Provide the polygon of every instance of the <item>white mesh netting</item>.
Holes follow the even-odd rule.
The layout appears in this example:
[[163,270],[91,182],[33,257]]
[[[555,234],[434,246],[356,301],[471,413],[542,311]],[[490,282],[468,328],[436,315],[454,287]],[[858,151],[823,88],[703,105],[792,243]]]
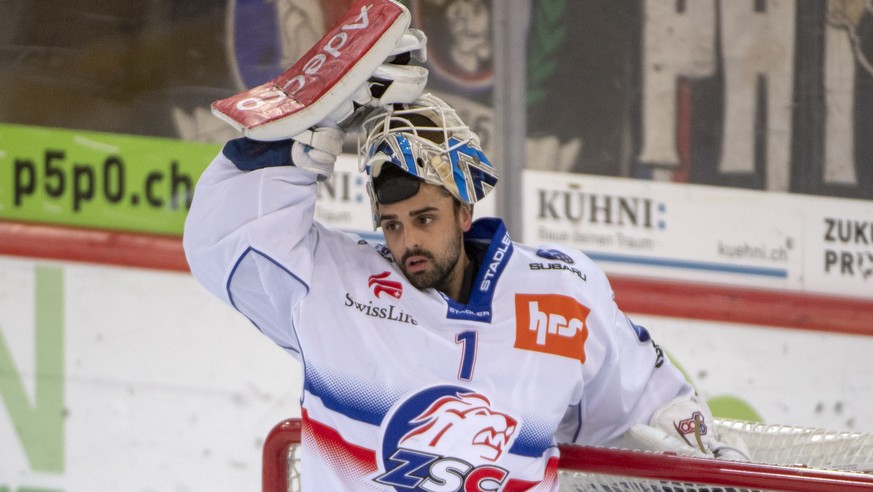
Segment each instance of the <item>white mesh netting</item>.
[[[619,456],[589,456],[590,449],[563,445],[560,478],[560,492],[583,491],[711,492],[773,490],[813,490],[831,491],[873,487],[873,438],[872,434],[716,419],[720,433],[741,437],[748,446],[753,463],[747,464],[717,461],[659,455],[634,451],[608,450],[627,454]],[[300,491],[300,450],[293,444],[288,448],[287,475],[288,491]],[[598,460],[611,460],[607,471],[597,464]],[[760,481],[769,488],[756,488]],[[667,462],[657,461],[662,458],[669,458]],[[856,476],[859,484],[852,483]]]

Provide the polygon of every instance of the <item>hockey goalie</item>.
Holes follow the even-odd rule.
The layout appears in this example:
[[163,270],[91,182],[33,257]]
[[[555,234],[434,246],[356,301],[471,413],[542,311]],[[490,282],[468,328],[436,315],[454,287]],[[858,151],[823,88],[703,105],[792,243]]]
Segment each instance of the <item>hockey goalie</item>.
[[[473,206],[498,187],[499,173],[482,149],[479,139],[448,104],[425,91],[424,34],[409,28],[409,11],[390,0],[359,0],[299,62],[274,81],[214,104],[214,111],[243,133],[227,143],[200,178],[185,228],[184,247],[193,275],[211,292],[247,318],[260,332],[302,363],[303,489],[339,491],[558,491],[558,442],[631,447],[744,460],[741,443],[723,443],[706,405],[641,326],[635,325],[614,302],[612,289],[603,271],[580,251],[558,244],[527,245],[514,241],[500,218],[474,218]],[[347,134],[355,134],[376,228],[384,233],[384,241],[372,243],[314,220],[317,183],[328,178]]]

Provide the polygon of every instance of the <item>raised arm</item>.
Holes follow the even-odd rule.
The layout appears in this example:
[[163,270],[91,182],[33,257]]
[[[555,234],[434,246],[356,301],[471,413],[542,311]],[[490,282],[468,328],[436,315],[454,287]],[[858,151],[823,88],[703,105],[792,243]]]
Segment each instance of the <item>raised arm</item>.
[[183,243],[192,274],[212,293],[244,314],[269,336],[284,347],[294,346],[288,328],[291,310],[306,293],[312,269],[312,256],[316,235],[313,218],[318,174],[295,166],[291,162],[291,141],[260,142],[243,138],[229,141],[204,172],[197,184],[191,209],[186,220]]

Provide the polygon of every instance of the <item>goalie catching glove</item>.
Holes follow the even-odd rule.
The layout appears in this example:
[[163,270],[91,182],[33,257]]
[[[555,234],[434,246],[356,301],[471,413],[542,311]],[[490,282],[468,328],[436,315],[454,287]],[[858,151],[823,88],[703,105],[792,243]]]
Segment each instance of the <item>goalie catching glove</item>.
[[749,452],[745,444],[737,436],[719,435],[717,426],[707,405],[699,400],[696,396],[676,398],[654,413],[648,425],[644,424],[636,424],[624,434],[624,443],[625,447],[656,452],[667,452],[687,456],[716,458],[737,461],[750,461]]

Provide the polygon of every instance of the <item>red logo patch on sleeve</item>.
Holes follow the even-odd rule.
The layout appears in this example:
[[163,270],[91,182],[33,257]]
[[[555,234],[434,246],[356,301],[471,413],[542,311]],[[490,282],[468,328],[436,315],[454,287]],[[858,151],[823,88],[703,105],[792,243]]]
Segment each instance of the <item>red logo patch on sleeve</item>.
[[552,354],[578,360],[584,364],[586,358],[585,345],[588,335],[586,321],[590,310],[572,297],[560,295],[515,294],[515,306],[517,327],[516,332],[515,348]]

